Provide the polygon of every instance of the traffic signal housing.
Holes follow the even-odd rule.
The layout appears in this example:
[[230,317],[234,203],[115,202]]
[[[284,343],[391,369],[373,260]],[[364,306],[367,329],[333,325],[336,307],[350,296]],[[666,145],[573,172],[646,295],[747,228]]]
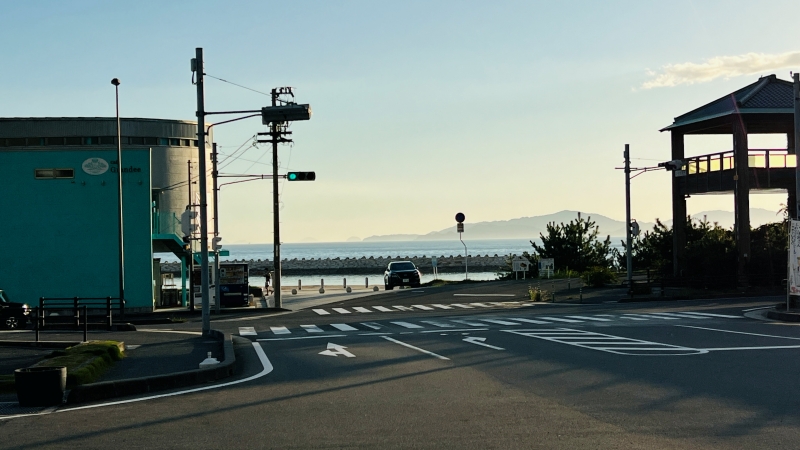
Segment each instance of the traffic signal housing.
[[286,177],[288,181],[314,181],[316,178],[315,172],[311,171],[309,172],[288,172]]

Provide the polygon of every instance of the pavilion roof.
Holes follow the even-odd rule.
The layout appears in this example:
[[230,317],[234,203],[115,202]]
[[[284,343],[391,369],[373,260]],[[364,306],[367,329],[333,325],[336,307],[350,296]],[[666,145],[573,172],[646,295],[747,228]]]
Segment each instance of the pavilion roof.
[[773,74],[761,78],[757,81],[734,92],[675,118],[672,124],[659,131],[664,131],[708,121],[735,114],[794,114],[793,97],[793,86],[792,82],[779,79]]

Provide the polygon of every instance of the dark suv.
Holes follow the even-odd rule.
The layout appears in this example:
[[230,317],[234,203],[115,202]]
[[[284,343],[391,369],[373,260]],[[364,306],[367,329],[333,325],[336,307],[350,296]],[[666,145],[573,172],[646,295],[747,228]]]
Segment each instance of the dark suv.
[[391,290],[396,286],[409,286],[416,287],[420,286],[420,273],[412,262],[408,261],[402,261],[398,262],[390,262],[384,274],[384,278],[385,290]]
[[0,289],[0,327],[8,329],[15,329],[25,327],[29,321],[30,309],[27,304],[11,302],[6,292]]

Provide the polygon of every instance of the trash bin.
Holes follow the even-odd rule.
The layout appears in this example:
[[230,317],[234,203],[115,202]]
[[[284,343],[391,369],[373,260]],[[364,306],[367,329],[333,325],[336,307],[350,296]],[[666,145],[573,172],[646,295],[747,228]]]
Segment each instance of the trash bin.
[[52,406],[60,405],[63,401],[66,385],[67,372],[66,367],[33,367],[33,368],[15,369],[15,383],[19,405],[23,407]]

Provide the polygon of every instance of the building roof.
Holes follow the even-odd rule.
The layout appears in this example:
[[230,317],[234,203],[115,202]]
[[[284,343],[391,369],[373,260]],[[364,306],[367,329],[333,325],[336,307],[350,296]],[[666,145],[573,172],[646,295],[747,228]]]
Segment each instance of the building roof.
[[736,91],[689,112],[675,118],[672,124],[659,131],[664,131],[715,119],[735,114],[794,114],[793,95],[793,83],[779,79],[773,74],[761,78],[757,81]]

